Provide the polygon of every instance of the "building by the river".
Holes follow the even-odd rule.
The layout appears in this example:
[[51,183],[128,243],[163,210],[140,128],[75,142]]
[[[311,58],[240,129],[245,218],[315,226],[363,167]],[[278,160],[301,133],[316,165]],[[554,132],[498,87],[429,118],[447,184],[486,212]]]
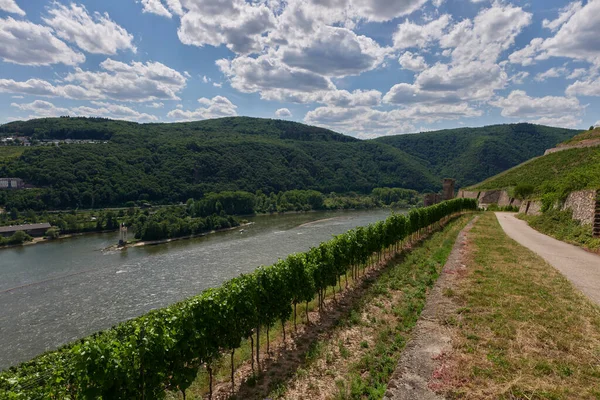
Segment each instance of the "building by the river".
[[51,229],[51,223],[38,223],[36,224],[28,224],[9,226],[0,226],[0,235],[7,237],[11,236],[18,231],[23,231],[28,234],[32,236],[43,236],[50,227]]

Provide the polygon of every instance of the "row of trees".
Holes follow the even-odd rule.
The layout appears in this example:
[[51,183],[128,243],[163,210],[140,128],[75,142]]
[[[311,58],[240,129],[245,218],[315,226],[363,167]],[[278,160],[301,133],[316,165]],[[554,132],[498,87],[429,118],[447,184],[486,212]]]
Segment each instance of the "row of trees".
[[[260,190],[253,193],[245,191],[226,191],[215,193],[200,194],[192,199],[193,205],[192,215],[205,217],[214,214],[219,214],[223,210],[230,215],[242,215],[246,214],[329,209],[370,208],[381,206],[391,206],[405,208],[420,204],[421,196],[417,191],[398,188],[375,188],[371,194],[361,194],[353,192],[343,194],[333,193],[326,194],[313,190],[294,190],[265,193]],[[43,213],[48,207],[53,208],[56,203],[47,197],[51,191],[42,191],[38,189],[33,189],[26,191],[0,191],[0,204],[5,204],[7,208],[12,214],[32,212]],[[146,200],[124,202],[125,207],[132,207],[146,203]],[[93,208],[96,204],[90,201],[84,201],[77,205],[84,209]],[[61,196],[70,196],[69,192],[55,191]],[[82,198],[87,198],[89,193],[85,191]],[[77,196],[76,192],[71,195]]]
[[297,305],[311,301],[316,295],[321,305],[327,288],[341,283],[341,276],[356,275],[384,252],[396,251],[403,241],[423,232],[442,220],[459,211],[476,208],[476,201],[469,199],[456,199],[430,207],[412,210],[408,215],[392,215],[384,221],[351,230],[317,246],[305,253],[293,254],[271,266],[258,268],[255,272],[232,279],[218,288],[205,290],[202,294],[166,308],[154,311],[35,359],[0,375],[0,388],[12,399],[47,398],[82,398],[149,399],[164,398],[166,391],[179,391],[184,394],[196,377],[200,368],[205,367],[212,379],[212,365],[225,354],[233,355],[244,339],[252,338],[256,334],[256,361],[260,370],[259,335],[261,329],[268,329],[278,322],[284,323],[293,315],[295,325]]
[[22,231],[18,231],[13,234],[13,235],[6,237],[0,236],[0,246],[9,245],[15,245],[22,244],[26,242],[32,241],[33,239],[31,236],[26,233]]
[[159,240],[199,234],[205,232],[239,226],[238,219],[230,215],[226,215],[223,211],[220,215],[214,214],[204,217],[189,217],[182,208],[170,207],[161,210],[151,215],[147,215],[143,213],[136,214],[135,218],[130,218],[132,230],[135,234],[135,238],[145,240]]
[[234,215],[248,215],[258,213],[340,209],[359,209],[379,207],[387,205],[405,207],[417,205],[421,200],[417,191],[397,188],[376,188],[370,196],[353,193],[343,195],[332,193],[325,195],[317,191],[309,190],[296,190],[266,194],[261,191],[253,193],[242,191],[229,191],[218,193],[210,193],[198,199],[189,199],[184,206],[169,206],[150,210],[133,207],[117,211],[105,210],[52,212],[31,210],[19,211],[15,208],[6,213],[0,213],[0,226],[27,223],[49,222],[52,226],[57,227],[62,234],[115,230],[123,222],[135,232],[136,238],[146,240],[155,240],[185,236],[240,225]]

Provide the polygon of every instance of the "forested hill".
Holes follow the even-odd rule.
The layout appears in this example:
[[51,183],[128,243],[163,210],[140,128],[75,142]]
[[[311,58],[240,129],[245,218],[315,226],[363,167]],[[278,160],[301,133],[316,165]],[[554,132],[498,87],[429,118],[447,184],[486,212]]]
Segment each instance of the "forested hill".
[[376,142],[391,145],[421,159],[424,165],[435,175],[441,177],[451,177],[457,179],[457,184],[462,187],[468,186],[484,180],[534,157],[542,155],[546,149],[554,147],[559,143],[569,139],[581,131],[521,123],[521,124],[496,125],[477,128],[464,128],[378,138]]
[[150,135],[154,137],[164,135],[175,135],[179,137],[186,137],[208,139],[246,135],[268,137],[274,139],[313,141],[358,142],[358,139],[340,134],[330,130],[288,121],[245,117],[230,117],[183,123],[154,123],[140,124],[133,122],[112,120],[104,118],[78,118],[62,117],[60,118],[46,118],[12,122],[0,126],[0,136],[18,135],[40,140],[58,139],[93,140],[121,139],[132,139],[136,142],[136,138],[130,135]]
[[57,146],[33,146],[16,158],[0,160],[0,176],[20,177],[41,190],[0,191],[0,205],[21,208],[39,208],[92,207],[122,205],[130,201],[146,200],[158,203],[184,202],[189,198],[201,198],[205,193],[232,190],[275,192],[297,189],[312,189],[324,192],[369,192],[376,187],[402,187],[421,191],[438,189],[441,185],[438,178],[431,173],[417,160],[400,150],[381,143],[359,140],[327,130],[291,122],[249,118],[227,118],[188,123],[164,124],[139,124],[101,119],[58,118],[9,123],[0,128],[0,135],[27,135],[36,140],[53,138],[94,139],[101,137],[107,141],[94,144],[68,144]]
[[442,177],[455,177],[461,187],[472,184],[518,164],[575,135],[577,131],[525,124],[494,126],[405,135],[363,141],[325,129],[287,121],[241,117],[224,118],[185,123],[157,124],[142,124],[98,118],[71,118],[65,117],[13,122],[0,126],[0,136],[27,136],[34,142],[52,139],[93,140],[97,143],[62,144],[58,146],[35,146],[9,157],[0,146],[0,176],[21,178],[40,189],[21,191],[0,191],[0,206],[23,208],[54,208],[119,206],[131,201],[149,201],[157,203],[185,202],[189,198],[199,198],[207,193],[237,190],[254,192],[259,190],[267,194],[296,189],[312,189],[325,193],[368,192],[377,187],[399,187],[421,191],[440,190]]

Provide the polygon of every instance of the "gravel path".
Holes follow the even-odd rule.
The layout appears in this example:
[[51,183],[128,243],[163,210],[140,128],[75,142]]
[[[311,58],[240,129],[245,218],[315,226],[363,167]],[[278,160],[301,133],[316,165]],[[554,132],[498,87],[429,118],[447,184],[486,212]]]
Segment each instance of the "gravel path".
[[496,216],[505,233],[514,240],[536,253],[557,269],[579,289],[593,301],[600,305],[600,256],[588,252],[578,247],[555,239],[541,233],[528,226],[526,222],[519,219],[512,213],[503,213],[497,212]]
[[452,345],[449,326],[447,322],[448,316],[453,315],[459,307],[450,297],[446,296],[444,292],[454,287],[461,271],[465,270],[464,259],[467,243],[467,233],[479,217],[475,217],[459,234],[440,276],[427,298],[427,303],[414,329],[412,338],[406,346],[388,386],[384,400],[444,400],[433,391],[439,379],[443,379],[444,373],[444,359],[452,350]]

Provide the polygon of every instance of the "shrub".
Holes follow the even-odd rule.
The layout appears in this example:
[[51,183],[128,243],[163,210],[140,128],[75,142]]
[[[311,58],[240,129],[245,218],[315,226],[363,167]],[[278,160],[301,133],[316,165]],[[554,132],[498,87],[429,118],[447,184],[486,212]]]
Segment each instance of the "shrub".
[[535,189],[533,185],[524,183],[516,186],[513,190],[513,195],[512,197],[519,199],[525,199],[531,195],[533,194]]
[[60,229],[56,227],[51,227],[46,231],[45,236],[46,238],[51,240],[56,239],[59,237],[60,233]]
[[22,231],[17,231],[11,236],[9,238],[5,239],[5,243],[8,244],[22,244],[33,239],[31,236],[26,233]]

